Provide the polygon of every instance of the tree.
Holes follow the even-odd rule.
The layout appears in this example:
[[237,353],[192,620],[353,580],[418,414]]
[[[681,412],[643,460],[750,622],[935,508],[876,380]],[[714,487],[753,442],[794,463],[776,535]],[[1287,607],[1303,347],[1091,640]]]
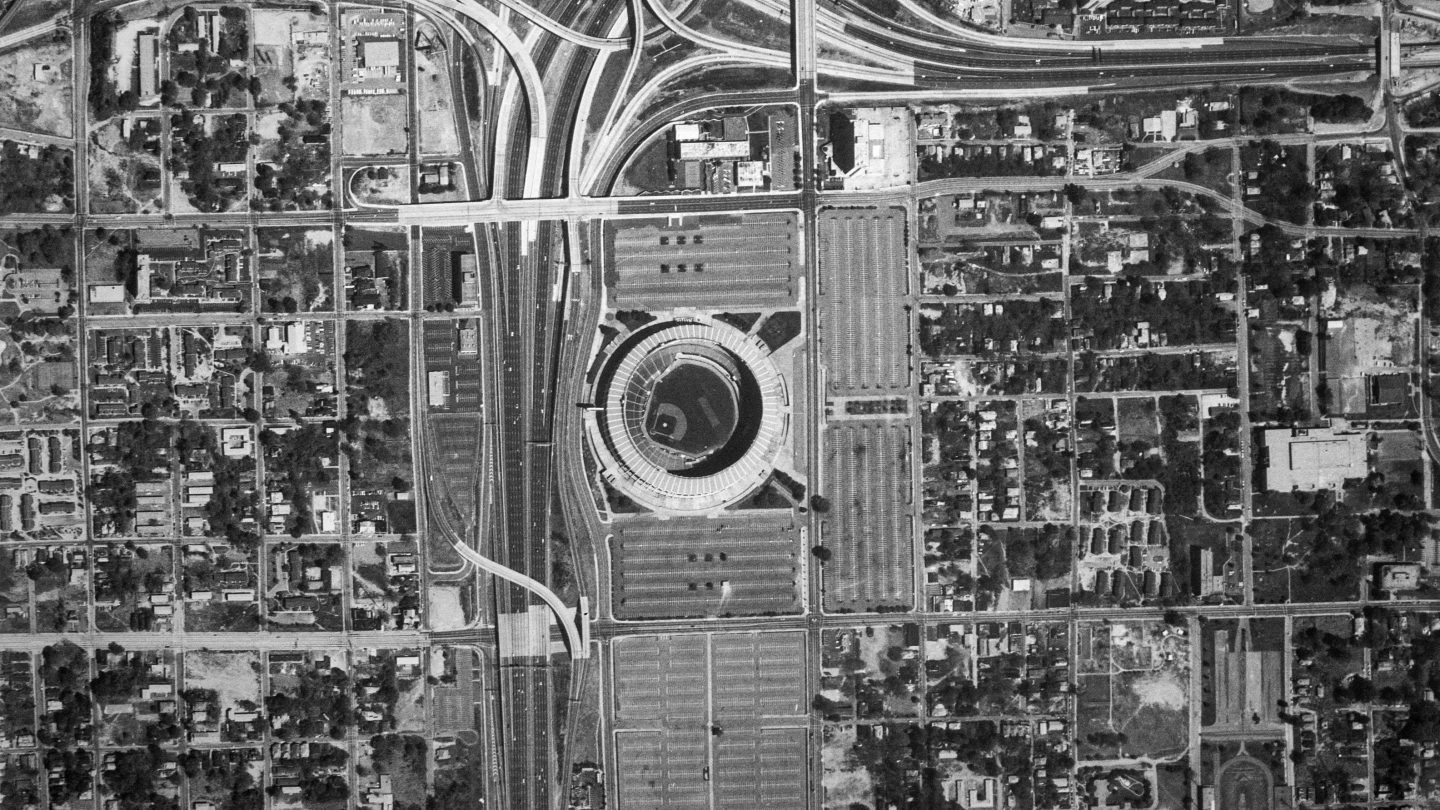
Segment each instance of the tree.
[[833,557],[833,552],[826,546],[817,544],[811,548],[811,552],[814,557],[822,563],[828,562]]

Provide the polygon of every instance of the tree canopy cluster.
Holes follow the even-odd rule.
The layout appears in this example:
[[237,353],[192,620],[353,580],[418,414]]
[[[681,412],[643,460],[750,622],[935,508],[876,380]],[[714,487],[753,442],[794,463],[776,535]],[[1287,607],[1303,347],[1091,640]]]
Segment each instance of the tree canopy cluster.
[[69,150],[53,145],[40,147],[37,154],[32,156],[29,151],[12,141],[2,141],[0,145],[0,176],[5,179],[0,184],[0,214],[27,213],[39,213],[44,211],[48,201],[61,200],[67,210],[71,207],[70,198],[74,176],[72,154]]

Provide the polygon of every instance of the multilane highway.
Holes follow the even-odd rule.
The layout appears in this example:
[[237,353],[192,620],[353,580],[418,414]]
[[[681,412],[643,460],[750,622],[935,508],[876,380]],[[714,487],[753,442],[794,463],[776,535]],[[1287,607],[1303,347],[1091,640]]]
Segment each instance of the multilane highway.
[[[495,492],[500,533],[494,552],[506,566],[543,583],[550,578],[549,546],[555,479],[553,460],[554,400],[560,312],[554,287],[565,282],[564,255],[556,253],[567,224],[536,217],[515,217],[492,228],[497,259],[489,301],[500,331],[486,361],[498,376],[500,401],[486,406],[499,408],[500,423],[490,434],[503,468]],[[526,57],[545,78],[546,106],[551,112],[548,131],[533,132],[534,121],[517,119],[508,130],[509,148],[505,166],[496,166],[496,186],[508,197],[562,197],[566,192],[567,162],[573,137],[582,137],[587,114],[579,105],[597,53],[555,36],[531,37]],[[569,695],[554,695],[555,679],[547,660],[501,662],[501,702],[508,802],[514,807],[546,807],[552,804],[558,751],[554,707]],[[590,3],[554,3],[535,9],[558,25],[588,37],[610,28],[627,7],[621,0]],[[500,613],[524,611],[530,603],[530,597],[498,593]]]

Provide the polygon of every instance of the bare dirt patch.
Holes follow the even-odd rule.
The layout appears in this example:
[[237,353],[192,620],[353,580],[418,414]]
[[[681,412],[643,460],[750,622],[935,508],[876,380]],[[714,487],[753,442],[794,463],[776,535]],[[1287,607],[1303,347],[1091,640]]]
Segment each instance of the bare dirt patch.
[[45,42],[0,53],[0,125],[65,136],[72,134],[73,89],[71,52],[68,43]]
[[434,630],[458,629],[463,627],[466,621],[461,601],[461,591],[458,585],[450,584],[433,584],[427,591],[429,598],[429,626]]
[[184,659],[185,671],[185,687],[213,690],[217,693],[222,706],[234,706],[240,701],[260,702],[260,658],[258,653],[246,652],[187,652]]
[[1142,707],[1152,705],[1171,710],[1183,710],[1188,703],[1184,684],[1173,674],[1157,674],[1136,680],[1132,688]]

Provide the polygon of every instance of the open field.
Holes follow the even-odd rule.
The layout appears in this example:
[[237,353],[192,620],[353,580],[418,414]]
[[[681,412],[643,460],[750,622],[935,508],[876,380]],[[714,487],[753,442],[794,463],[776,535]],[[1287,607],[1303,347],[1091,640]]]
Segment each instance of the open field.
[[[452,88],[451,75],[447,62],[450,54],[442,48],[415,49],[416,74],[414,80],[418,106],[418,115],[425,123],[419,134],[421,153],[448,155],[458,152],[460,142],[458,137],[456,111],[453,106],[455,97]],[[433,36],[435,42],[443,42],[444,36],[430,21],[421,21],[417,26],[417,38]]]
[[386,95],[382,96],[346,96],[341,102],[344,153],[348,155],[383,155],[403,153],[408,146],[408,128],[406,114],[406,95]]
[[1077,691],[1079,755],[1081,759],[1108,759],[1133,755],[1167,758],[1177,756],[1185,750],[1188,736],[1190,640],[1163,623],[1146,622],[1129,624],[1083,625],[1076,631],[1079,674]]

